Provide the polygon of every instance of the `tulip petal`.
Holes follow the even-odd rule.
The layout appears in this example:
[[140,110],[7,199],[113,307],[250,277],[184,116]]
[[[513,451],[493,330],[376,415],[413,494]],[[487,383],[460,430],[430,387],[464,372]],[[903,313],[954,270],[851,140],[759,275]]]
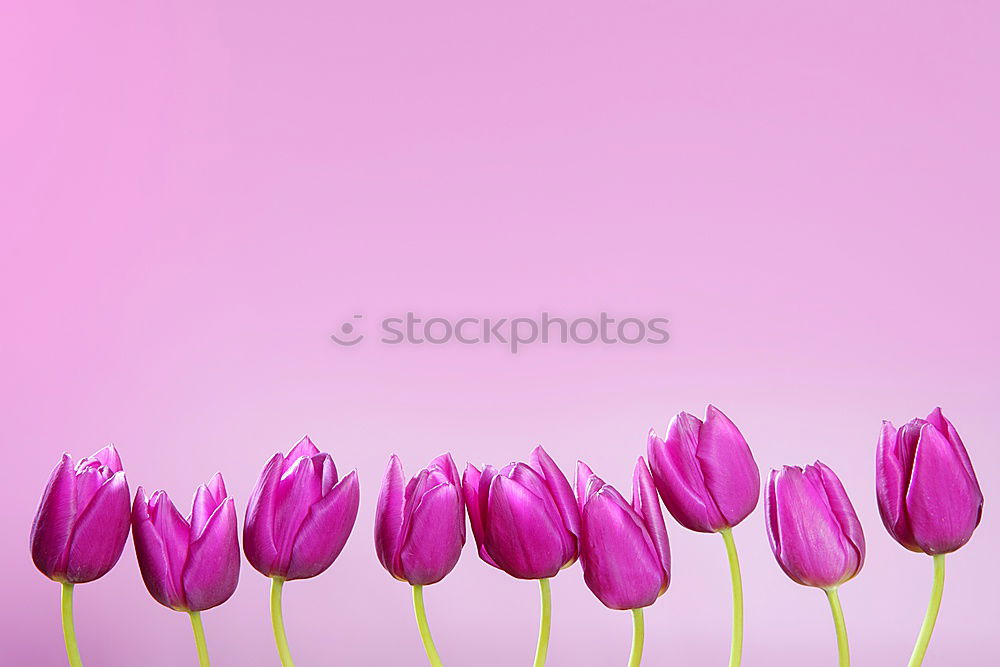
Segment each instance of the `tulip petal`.
[[652,477],[644,459],[640,456],[635,467],[633,477],[633,506],[637,514],[641,517],[664,570],[667,575],[668,584],[671,562],[668,536],[660,503]]
[[828,504],[825,491],[814,484],[800,468],[787,466],[776,477],[774,497],[777,531],[777,542],[781,551],[775,554],[786,573],[794,580],[804,585],[826,588],[842,583],[847,572],[853,573],[850,560],[849,547]]
[[498,567],[486,550],[484,544],[485,535],[483,521],[482,503],[480,499],[480,493],[482,473],[473,464],[467,464],[462,480],[462,486],[467,512],[479,555],[482,560],[493,567]]
[[581,515],[588,496],[588,484],[590,479],[594,474],[592,470],[587,464],[582,461],[577,461],[577,470],[575,480],[575,486],[577,498],[578,509]]
[[93,495],[87,506],[76,519],[69,545],[66,580],[71,583],[85,583],[103,576],[116,564],[122,553],[129,531],[131,513],[129,492],[124,472],[117,472]]
[[225,487],[220,473],[216,473],[208,484],[200,486],[196,491],[193,503],[190,523],[191,527],[191,541],[197,540],[201,535],[210,517],[226,498]]
[[[565,555],[564,561],[567,565],[576,559],[578,547],[576,535],[571,531],[565,522],[565,516],[558,506],[548,484],[541,474],[528,464],[516,463],[502,469],[500,474],[521,485],[537,498],[555,526],[559,527],[557,534],[562,542]],[[573,512],[574,516],[579,517],[579,511],[571,492],[574,507]]]
[[112,474],[122,472],[123,468],[120,456],[116,449],[113,445],[108,445],[87,458],[98,461],[100,465],[108,467]]
[[933,424],[927,423],[920,431],[910,484],[906,496],[905,505],[915,542],[928,554],[950,553],[966,543],[979,523],[982,506],[982,494],[975,479],[971,477],[961,458],[957,457],[951,443]]
[[32,525],[30,542],[33,562],[40,571],[50,578],[59,581],[64,579],[66,572],[66,559],[75,516],[75,477],[72,458],[64,453],[60,461],[51,472],[41,499]]
[[189,611],[202,611],[220,605],[231,597],[235,591],[239,580],[240,560],[235,506],[233,498],[226,498],[208,519],[200,536],[191,542],[186,563],[183,569],[182,584]]
[[399,576],[399,572],[393,567],[400,542],[403,519],[403,469],[399,459],[394,453],[391,457],[383,479],[377,503],[375,522],[375,546],[377,555],[384,568],[395,576]]
[[562,522],[573,535],[579,538],[580,528],[580,521],[579,508],[571,486],[566,477],[545,450],[540,446],[536,446],[530,455],[531,466],[540,473],[549,491],[562,518]]
[[286,472],[292,466],[301,458],[311,458],[321,453],[308,436],[304,436],[283,458],[282,473]]
[[[521,484],[505,476],[496,474],[489,476],[490,470],[488,466],[480,483],[490,482],[487,498],[484,545],[495,563],[508,574],[520,579],[534,579],[554,577],[566,562],[565,546],[559,526],[555,524],[549,509],[540,498]],[[480,492],[481,501],[484,492],[481,485]]]
[[944,416],[940,407],[936,407],[927,417],[927,421],[931,423],[945,436],[952,446],[954,452],[966,469],[970,477],[975,483],[976,487],[979,488],[979,484],[970,458],[962,440],[953,424]]
[[898,430],[888,421],[883,421],[876,453],[876,494],[881,518],[887,530],[900,544],[913,551],[919,551],[919,547],[914,543],[912,533],[909,528],[905,513],[905,493],[909,483],[908,471],[900,450]]
[[685,413],[679,413],[669,424],[667,440],[661,440],[652,430],[649,435],[647,450],[650,465],[656,486],[670,514],[682,525],[691,530],[702,532],[713,532],[724,526],[724,521],[706,488],[702,474],[695,455],[695,445],[699,420]]
[[359,488],[356,470],[352,471],[331,490],[329,494],[310,508],[294,539],[286,579],[290,580],[310,578],[321,573],[329,567],[339,555],[351,533],[356,520],[359,504]]
[[442,483],[428,490],[421,495],[410,515],[402,540],[398,561],[405,580],[413,585],[430,585],[443,579],[457,565],[464,542],[464,510],[462,498],[458,488],[449,483]]
[[311,458],[301,457],[285,470],[278,482],[275,495],[274,530],[274,539],[278,555],[276,567],[279,572],[287,569],[291,552],[291,547],[311,507],[322,498],[322,471],[325,458],[330,458],[329,454],[318,454]]
[[805,474],[817,487],[823,489],[828,505],[848,544],[854,551],[850,560],[851,577],[855,576],[860,570],[864,563],[866,548],[865,540],[862,527],[853,506],[841,481],[831,469],[820,461],[816,461],[813,465],[807,466]]
[[753,511],[757,504],[760,492],[760,477],[759,470],[745,439],[733,422],[716,407],[709,404],[705,421],[700,430],[696,457],[704,479],[705,486],[727,526],[735,526]]
[[173,580],[169,568],[169,558],[166,547],[150,518],[148,501],[143,487],[138,487],[132,510],[132,535],[141,575],[148,591],[157,602],[171,609],[182,610],[186,607],[182,590],[177,590],[176,586],[172,585]]
[[655,602],[665,585],[665,574],[639,518],[623,499],[618,502],[610,496],[618,494],[612,487],[606,485],[585,504],[582,516],[583,531],[581,548],[585,582],[603,604],[612,609],[624,610],[645,607]]
[[274,517],[277,485],[281,475],[284,460],[281,454],[277,453],[266,464],[259,478],[248,502],[244,524],[243,539],[244,552],[252,566],[266,576],[274,575],[278,556],[277,548],[274,537]]
[[432,460],[428,467],[429,470],[437,469],[441,470],[446,476],[450,482],[456,486],[460,486],[462,482],[458,472],[457,467],[450,453],[444,453]]

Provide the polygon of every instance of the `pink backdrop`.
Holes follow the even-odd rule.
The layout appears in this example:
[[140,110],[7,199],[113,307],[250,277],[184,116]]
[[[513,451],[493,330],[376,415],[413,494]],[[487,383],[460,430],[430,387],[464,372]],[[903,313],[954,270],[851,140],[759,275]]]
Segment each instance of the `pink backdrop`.
[[[110,441],[120,447],[132,486],[163,487],[185,505],[196,486],[221,469],[241,511],[264,460],[308,432],[345,470],[359,469],[363,498],[358,525],[342,557],[324,576],[285,587],[290,641],[301,666],[423,664],[406,588],[378,567],[371,536],[377,486],[390,452],[399,452],[409,473],[444,449],[463,462],[507,462],[542,442],[567,472],[579,457],[624,489],[649,427],[663,431],[672,412],[717,403],[742,427],[762,469],[821,458],[841,474],[867,531],[869,563],[842,594],[857,665],[902,664],[911,649],[929,592],[931,560],[904,551],[883,532],[874,501],[872,456],[881,418],[903,421],[941,404],[965,436],[987,497],[986,517],[971,543],[950,559],[945,602],[926,665],[985,665],[987,640],[995,640],[998,532],[991,501],[1000,481],[997,436],[998,215],[1000,10],[995,3],[844,2],[823,9],[801,3],[553,2],[238,3],[121,1],[7,6],[0,20],[0,114],[3,446],[8,461],[1,486],[4,589],[0,635],[5,665],[62,665],[57,587],[33,569],[26,546],[30,522],[46,477],[63,449],[82,456]],[[432,316],[593,315],[604,309],[616,315],[669,316],[672,341],[663,346],[533,346],[514,356],[495,346],[334,346],[326,336],[355,312],[372,318],[412,310]],[[426,592],[430,621],[447,665],[528,665],[536,629],[537,588],[486,567],[469,546],[453,575]],[[721,538],[687,532],[668,519],[674,559],[672,588],[648,613],[647,663],[718,667],[728,655],[729,581]],[[824,596],[788,581],[771,558],[760,509],[735,531],[747,580],[746,665],[833,664],[836,644]],[[78,631],[87,665],[194,665],[188,620],[157,605],[143,588],[130,543],[115,571],[77,590]],[[624,664],[630,636],[629,616],[602,608],[573,568],[555,579],[551,665]],[[234,599],[203,617],[218,665],[274,665],[265,580],[246,564]]]

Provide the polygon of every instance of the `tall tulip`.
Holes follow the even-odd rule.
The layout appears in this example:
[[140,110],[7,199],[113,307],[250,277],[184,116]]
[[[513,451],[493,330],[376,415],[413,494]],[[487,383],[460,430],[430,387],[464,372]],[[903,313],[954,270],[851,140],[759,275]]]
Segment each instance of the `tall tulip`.
[[76,640],[73,616],[73,593],[75,585],[96,580],[111,570],[120,558],[129,530],[129,492],[120,457],[113,446],[108,446],[74,464],[70,456],[65,454],[52,472],[43,493],[31,530],[30,543],[33,562],[44,575],[62,585],[62,617],[64,637],[69,663],[74,667],[82,665]]
[[685,412],[678,413],[670,422],[665,439],[660,439],[652,430],[648,436],[647,450],[652,476],[661,497],[671,515],[684,527],[698,532],[722,534],[730,567],[733,602],[733,618],[731,642],[730,667],[736,667],[741,663],[743,636],[743,604],[742,581],[732,529],[755,509],[760,495],[760,477],[759,470],[747,443],[737,426],[720,410],[709,404],[704,421]]
[[378,500],[375,523],[375,546],[378,557],[384,568],[397,579],[411,584],[416,617],[424,647],[431,665],[436,667],[442,664],[429,630],[423,600],[423,587],[441,581],[457,564],[466,539],[465,512],[461,480],[451,454],[444,454],[436,458],[404,486],[403,468],[398,456],[392,454],[384,477]]
[[656,490],[645,461],[639,457],[633,475],[633,499],[631,505],[611,486],[594,474],[586,464],[578,462],[576,484],[581,516],[580,558],[586,584],[599,600],[611,609],[633,611],[633,640],[629,667],[638,667],[641,661],[644,639],[643,608],[652,604],[666,591],[670,580],[670,555],[666,529]]
[[933,556],[934,578],[930,602],[909,665],[915,667],[922,663],[935,625],[943,593],[946,554],[953,552],[968,542],[981,519],[984,499],[968,453],[957,431],[937,407],[924,419],[914,419],[897,430],[890,421],[883,422],[876,455],[876,492],[881,518],[890,535],[905,548]]
[[184,519],[164,491],[157,491],[148,498],[142,486],[137,489],[132,514],[133,535],[138,563],[146,587],[156,601],[171,609],[188,613],[193,627],[200,663],[204,667],[210,664],[200,612],[222,604],[235,592],[239,580],[240,556],[234,500],[227,494],[222,475],[217,473],[209,482],[196,490],[190,517]]
[[771,548],[782,570],[797,583],[822,589],[826,592],[832,611],[837,632],[840,666],[846,667],[850,664],[849,647],[838,591],[840,585],[853,578],[860,572],[865,556],[865,542],[862,528],[851,502],[840,480],[830,468],[818,461],[804,469],[787,466],[771,472],[765,499],[766,525]]
[[265,465],[248,504],[244,529],[244,551],[253,568],[272,579],[271,600],[272,623],[279,656],[284,667],[293,665],[284,627],[281,602],[281,592],[285,581],[310,578],[319,575],[331,565],[343,549],[355,523],[359,505],[359,489],[356,471],[339,480],[331,454],[321,452],[305,437],[286,454],[276,453]]
[[551,617],[551,601],[549,579],[575,562],[578,556],[578,539],[580,528],[579,508],[568,481],[548,454],[539,446],[532,451],[529,463],[512,463],[498,470],[492,466],[486,466],[482,472],[473,465],[468,465],[463,476],[463,488],[471,525],[481,559],[519,579],[537,579],[540,585],[542,606],[539,636],[534,665],[540,667],[546,663]]

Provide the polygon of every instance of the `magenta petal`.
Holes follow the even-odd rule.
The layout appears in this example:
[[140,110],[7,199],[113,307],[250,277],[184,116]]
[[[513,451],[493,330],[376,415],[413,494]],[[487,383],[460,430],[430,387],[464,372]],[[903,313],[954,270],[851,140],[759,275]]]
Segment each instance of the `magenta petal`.
[[359,488],[356,470],[352,471],[332,489],[328,495],[311,507],[295,537],[291,552],[291,557],[285,578],[289,580],[309,578],[320,574],[332,564],[344,547],[356,521],[359,504]]
[[164,543],[150,519],[148,501],[143,488],[138,487],[132,511],[132,535],[141,576],[151,596],[163,606],[182,611],[186,606],[182,590],[178,590],[172,583],[172,577],[169,567],[169,557]]
[[681,412],[670,423],[667,440],[662,440],[650,431],[647,450],[651,472],[660,495],[670,514],[682,525],[691,530],[702,532],[714,532],[724,526],[724,521],[707,490],[697,461],[693,442],[696,437],[697,418]]
[[377,503],[375,522],[375,546],[377,555],[383,567],[397,578],[401,578],[401,574],[393,567],[401,537],[400,533],[403,522],[403,470],[399,459],[394,453],[391,457],[383,479]]
[[458,472],[457,467],[450,453],[444,453],[432,460],[427,469],[439,469],[445,474],[449,482],[457,486],[461,486],[461,479]]
[[483,474],[483,482],[490,479],[485,526],[485,545],[489,554],[499,567],[512,576],[524,579],[536,579],[554,577],[565,563],[565,546],[560,531],[544,501],[520,484],[502,475],[487,477],[490,467]]
[[482,560],[493,567],[498,567],[486,550],[484,544],[483,503],[480,498],[481,479],[482,473],[473,464],[468,464],[463,474],[462,486],[467,512],[479,555]]
[[101,465],[108,467],[112,474],[123,471],[122,461],[117,451],[114,446],[108,445],[87,458],[97,460]]
[[945,436],[951,445],[954,453],[962,463],[977,488],[979,488],[979,484],[970,458],[962,440],[953,424],[944,416],[940,406],[930,413],[927,420],[935,426],[939,432]]
[[412,585],[427,585],[435,583],[444,578],[457,565],[464,542],[464,529],[465,515],[462,498],[458,488],[450,483],[442,483],[426,491],[413,509],[406,527],[399,553],[399,561],[404,579]]
[[578,509],[581,515],[588,496],[588,484],[590,479],[594,474],[592,470],[587,464],[582,461],[577,461],[577,470],[575,480],[575,488],[577,497]]
[[304,436],[283,458],[282,474],[288,470],[291,466],[295,464],[299,458],[310,458],[320,453],[320,450],[313,443],[308,436]]
[[906,495],[905,505],[914,540],[928,554],[949,553],[964,545],[971,537],[981,518],[982,495],[976,482],[946,437],[931,424],[926,424],[920,431],[909,488]]
[[182,583],[189,611],[202,611],[217,606],[229,599],[235,591],[239,580],[240,560],[235,506],[232,498],[227,498],[209,518],[200,536],[191,543],[182,576]]
[[210,517],[226,498],[224,483],[221,474],[217,473],[208,484],[200,486],[196,491],[193,503],[190,523],[192,535],[191,539],[196,540],[202,533]]
[[585,582],[598,599],[609,608],[621,610],[640,608],[650,605],[657,599],[665,585],[665,575],[658,558],[648,543],[648,536],[638,521],[638,517],[624,501],[616,502],[609,496],[615,491],[611,486],[604,486],[601,491],[591,498],[584,507],[582,518],[583,531],[581,548]]
[[278,558],[277,548],[274,539],[274,515],[277,485],[282,471],[283,457],[279,452],[273,456],[265,466],[252,493],[247,506],[243,532],[243,546],[246,557],[253,567],[266,576],[275,575],[275,568]]
[[705,486],[728,527],[735,526],[753,511],[757,504],[760,492],[760,474],[749,447],[738,429],[729,418],[714,406],[709,404],[705,421],[700,430],[696,457],[703,476]]
[[662,511],[652,477],[643,458],[639,457],[633,473],[633,508],[642,519],[665,572],[668,584],[671,562],[668,536]]
[[32,525],[30,542],[33,562],[38,569],[48,577],[57,581],[64,580],[66,573],[66,559],[75,516],[75,474],[72,460],[68,454],[63,454],[62,458],[50,474]]
[[876,495],[882,521],[889,533],[899,542],[911,550],[919,551],[908,525],[905,513],[905,492],[909,483],[907,467],[900,455],[897,431],[890,421],[883,421],[876,453]]
[[563,525],[575,536],[579,537],[580,527],[580,521],[579,508],[571,486],[566,477],[553,460],[541,446],[536,446],[530,455],[530,461],[533,468],[540,473],[560,513]]
[[66,580],[71,583],[83,583],[92,581],[104,575],[116,564],[122,553],[129,531],[131,517],[129,492],[124,472],[117,472],[94,495],[86,508],[76,519],[69,545]]
[[850,577],[855,576],[860,570],[864,563],[866,548],[865,540],[861,524],[841,482],[834,472],[828,466],[817,460],[813,465],[806,467],[805,473],[812,483],[825,492],[827,503],[849,546],[853,548],[854,553],[850,555],[849,562]]
[[827,501],[824,490],[809,480],[801,469],[787,466],[776,476],[774,497],[777,532],[776,542],[781,549],[775,555],[785,571],[793,580],[804,585],[825,588],[837,585],[854,574],[856,569],[852,564],[854,556]]
[[301,457],[285,470],[277,484],[274,517],[274,539],[278,554],[277,567],[278,571],[282,571],[287,567],[291,553],[291,547],[311,507],[322,498],[322,458],[330,458],[329,455],[316,455],[320,460],[315,462],[313,458]]

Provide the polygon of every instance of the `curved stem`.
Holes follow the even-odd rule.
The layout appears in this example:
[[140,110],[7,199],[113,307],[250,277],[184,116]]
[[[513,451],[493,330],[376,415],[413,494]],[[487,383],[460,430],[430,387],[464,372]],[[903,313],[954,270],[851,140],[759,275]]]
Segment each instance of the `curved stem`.
[[62,625],[68,661],[71,667],[82,667],[82,663],[77,644],[73,613],[73,600],[74,584],[63,582],[61,600]]
[[428,624],[424,605],[422,587],[421,585],[413,585],[413,599],[414,609],[419,630],[425,651],[432,667],[442,667],[442,662],[435,647]]
[[284,579],[275,576],[272,580],[271,595],[270,599],[271,607],[272,624],[275,640],[282,666],[285,667],[295,667],[289,649],[284,625],[282,609],[282,591]]
[[210,667],[209,655],[202,622],[200,612],[195,611],[189,613],[190,618],[194,634],[199,660],[200,667]]
[[945,558],[944,554],[933,555],[934,567],[934,576],[931,597],[919,635],[908,665],[910,667],[919,667],[922,663],[932,635],[939,611],[943,593],[945,573]]
[[727,527],[720,531],[725,543],[730,568],[732,587],[732,601],[733,605],[732,622],[731,649],[729,667],[739,667],[741,663],[743,642],[743,601],[742,580],[738,556],[731,528]]
[[839,667],[850,667],[850,659],[848,639],[845,623],[837,587],[826,590],[826,592],[831,608],[836,629],[839,659]]
[[541,598],[541,610],[539,632],[534,667],[544,667],[547,659],[551,620],[551,600],[550,583],[548,579],[539,579]]
[[632,609],[633,621],[633,638],[631,652],[628,667],[639,667],[641,662],[644,645],[644,617],[642,608]]

